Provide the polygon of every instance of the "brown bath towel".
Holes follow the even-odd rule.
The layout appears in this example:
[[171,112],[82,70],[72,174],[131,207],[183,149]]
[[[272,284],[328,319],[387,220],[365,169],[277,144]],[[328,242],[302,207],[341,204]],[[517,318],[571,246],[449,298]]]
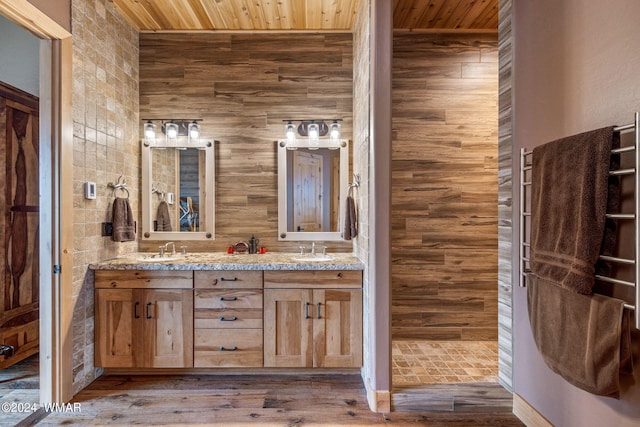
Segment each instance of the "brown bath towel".
[[539,277],[576,292],[590,295],[594,284],[594,266],[598,258],[604,233],[611,151],[613,144],[613,126],[554,141],[534,149],[532,161],[532,179],[531,270]]
[[597,294],[589,295],[582,295],[555,285],[530,274],[527,278],[528,304],[530,323],[536,344],[545,361],[550,368],[570,383],[593,394],[619,398],[620,390],[620,372],[628,373],[632,372],[629,312],[623,308],[624,301]]
[[118,242],[132,241],[135,240],[135,229],[134,220],[128,198],[122,198],[116,197],[113,202],[112,217],[113,229],[112,240]]
[[357,220],[355,202],[352,196],[347,196],[346,200],[345,219],[343,236],[345,240],[351,240],[357,236]]
[[163,200],[158,205],[156,217],[157,227],[156,231],[165,231],[169,232],[172,231],[171,219],[167,202]]

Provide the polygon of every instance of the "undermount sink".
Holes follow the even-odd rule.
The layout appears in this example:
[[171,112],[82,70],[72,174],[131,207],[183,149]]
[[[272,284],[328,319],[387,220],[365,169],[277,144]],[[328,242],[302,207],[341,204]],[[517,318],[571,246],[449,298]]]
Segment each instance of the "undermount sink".
[[301,254],[297,256],[292,259],[296,261],[309,262],[317,262],[328,261],[333,260],[333,257],[329,255],[325,254]]
[[170,261],[177,260],[182,258],[182,256],[177,254],[175,255],[165,255],[161,256],[158,254],[143,254],[135,256],[136,261],[149,262],[157,262]]

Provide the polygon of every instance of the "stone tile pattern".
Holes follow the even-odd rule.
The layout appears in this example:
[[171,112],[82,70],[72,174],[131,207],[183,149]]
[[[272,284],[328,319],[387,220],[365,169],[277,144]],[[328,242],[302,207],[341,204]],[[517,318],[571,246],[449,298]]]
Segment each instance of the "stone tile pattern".
[[[268,250],[294,252],[300,243],[278,241],[277,158],[276,141],[284,137],[284,119],[341,119],[343,139],[352,139],[353,69],[353,43],[351,33],[293,34],[140,33],[140,116],[144,119],[176,118],[201,119],[202,137],[216,140],[215,147],[215,241],[184,241],[191,251],[224,251],[229,245],[241,240],[246,241],[253,233]],[[330,251],[352,251],[352,242],[327,242]],[[144,240],[139,243],[141,251],[157,251],[157,242]]]
[[513,351],[512,328],[513,319],[512,310],[512,279],[513,275],[512,264],[513,255],[512,192],[513,173],[512,158],[513,135],[512,118],[512,61],[513,53],[511,25],[512,13],[512,0],[499,0],[499,124],[498,207],[498,305],[499,383],[507,389],[511,391],[513,386],[512,379]]
[[394,387],[403,387],[413,385],[445,384],[456,383],[475,383],[498,382],[498,344],[494,341],[419,341],[395,340],[392,346],[392,375]]
[[[121,174],[128,185],[133,212],[137,212],[139,204],[138,189],[140,185],[140,151],[138,143],[138,33],[117,12],[110,0],[73,0],[72,5],[73,79],[72,107],[73,111],[73,147],[74,200],[73,209],[74,233],[73,272],[73,392],[77,392],[94,380],[96,374],[93,364],[93,323],[94,303],[93,274],[87,268],[90,263],[137,250],[137,242],[115,243],[108,237],[101,237],[101,222],[111,221],[111,208],[114,195],[107,183],[116,181]],[[97,200],[85,200],[83,184],[87,181],[97,182]]]
[[394,36],[393,91],[392,216],[392,272],[393,282],[392,339],[497,340],[498,194],[498,47],[496,34],[427,34],[397,32]]

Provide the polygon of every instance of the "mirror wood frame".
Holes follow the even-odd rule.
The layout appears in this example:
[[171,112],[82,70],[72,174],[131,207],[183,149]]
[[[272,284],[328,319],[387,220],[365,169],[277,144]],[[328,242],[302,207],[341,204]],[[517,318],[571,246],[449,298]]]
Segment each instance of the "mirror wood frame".
[[[285,140],[278,140],[278,239],[281,241],[338,241],[343,240],[343,230],[345,206],[348,189],[349,163],[349,141],[344,139],[336,143],[326,139],[322,139],[316,144],[310,145],[307,139],[305,138],[292,143]],[[340,149],[339,174],[339,193],[338,222],[337,231],[325,232],[300,232],[287,230],[288,218],[289,213],[287,209],[288,192],[287,177],[287,152],[291,151],[291,148],[321,148]]]
[[[142,239],[146,241],[161,240],[190,241],[199,240],[208,241],[215,240],[215,173],[214,142],[202,140],[196,143],[182,144],[167,144],[163,142],[151,143],[143,140],[141,145],[142,157],[142,186],[141,190],[142,202]],[[205,173],[204,192],[206,196],[204,206],[206,214],[204,224],[205,231],[178,231],[153,231],[152,195],[152,165],[151,148],[199,148],[205,153]]]

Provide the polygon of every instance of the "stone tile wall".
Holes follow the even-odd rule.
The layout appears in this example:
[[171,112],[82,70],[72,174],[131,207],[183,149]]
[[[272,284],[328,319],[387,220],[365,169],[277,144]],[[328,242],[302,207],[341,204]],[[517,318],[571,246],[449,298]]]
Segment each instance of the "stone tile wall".
[[[116,181],[121,175],[127,183],[133,212],[138,212],[140,179],[139,123],[138,66],[138,33],[117,12],[110,0],[73,0],[72,5],[73,67],[73,96],[74,152],[73,157],[74,191],[73,214],[74,218],[73,289],[74,312],[73,321],[73,390],[76,394],[96,377],[93,362],[94,348],[93,344],[94,308],[93,276],[87,267],[90,263],[137,250],[138,242],[117,243],[106,237],[101,237],[101,222],[111,221],[111,209],[114,193],[106,184]],[[87,181],[97,182],[97,200],[85,200],[83,184]]]

